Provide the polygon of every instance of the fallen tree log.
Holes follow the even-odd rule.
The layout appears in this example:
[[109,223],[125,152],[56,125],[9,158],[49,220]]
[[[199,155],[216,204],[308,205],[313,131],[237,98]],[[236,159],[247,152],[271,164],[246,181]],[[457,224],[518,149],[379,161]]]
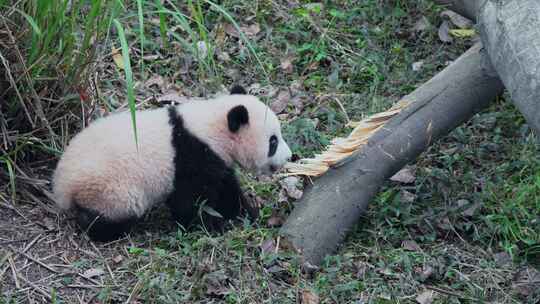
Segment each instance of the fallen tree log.
[[496,71],[512,97],[512,101],[523,115],[536,134],[540,136],[540,1],[536,0],[436,0],[437,3],[447,5],[451,9],[477,22],[482,42]]
[[443,5],[465,17],[471,20],[475,21],[478,9],[479,9],[480,5],[483,0],[435,0],[436,3]]
[[481,45],[477,44],[429,81],[404,98],[410,104],[370,138],[367,145],[347,160],[346,164],[329,170],[312,185],[307,187],[302,198],[296,203],[295,208],[280,231],[283,240],[301,253],[307,262],[318,265],[327,254],[333,253],[349,231],[359,219],[370,201],[377,193],[382,183],[415,158],[435,141],[468,119],[475,113],[484,108],[503,90],[503,86],[496,76],[487,58],[482,51]]

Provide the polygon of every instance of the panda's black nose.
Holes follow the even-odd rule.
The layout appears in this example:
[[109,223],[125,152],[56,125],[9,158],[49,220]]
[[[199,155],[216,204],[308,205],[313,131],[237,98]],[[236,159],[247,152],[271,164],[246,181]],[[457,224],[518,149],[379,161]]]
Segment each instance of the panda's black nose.
[[292,162],[295,162],[299,160],[301,158],[296,154],[292,154],[292,155],[288,160]]
[[277,167],[273,165],[270,165],[270,171],[272,172],[276,172],[277,171]]

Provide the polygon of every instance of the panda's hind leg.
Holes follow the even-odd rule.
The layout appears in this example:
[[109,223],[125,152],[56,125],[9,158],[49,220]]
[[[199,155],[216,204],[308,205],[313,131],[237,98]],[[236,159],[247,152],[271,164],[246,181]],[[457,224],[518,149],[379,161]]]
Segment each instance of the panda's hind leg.
[[82,207],[75,204],[77,222],[81,228],[85,230],[90,238],[95,241],[104,242],[109,242],[121,238],[131,230],[138,218],[134,216],[129,216],[119,219],[112,219],[105,216],[94,210]]

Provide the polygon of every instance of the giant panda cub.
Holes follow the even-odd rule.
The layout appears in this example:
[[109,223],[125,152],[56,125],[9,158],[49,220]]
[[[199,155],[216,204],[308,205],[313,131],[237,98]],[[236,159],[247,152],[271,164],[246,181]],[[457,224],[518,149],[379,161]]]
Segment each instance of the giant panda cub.
[[53,192],[56,203],[62,210],[73,210],[79,224],[93,240],[108,241],[116,239],[128,232],[135,222],[157,203],[166,202],[175,220],[186,228],[198,218],[198,204],[204,203],[219,213],[224,220],[237,218],[245,199],[234,173],[233,164],[237,163],[244,168],[260,174],[269,174],[281,168],[291,157],[291,151],[282,137],[279,120],[268,107],[254,96],[248,95],[242,87],[236,85],[229,94],[209,100],[195,101],[165,108],[137,112],[138,150],[134,140],[131,117],[129,112],[118,113],[96,120],[72,139],[58,163],[53,178]]

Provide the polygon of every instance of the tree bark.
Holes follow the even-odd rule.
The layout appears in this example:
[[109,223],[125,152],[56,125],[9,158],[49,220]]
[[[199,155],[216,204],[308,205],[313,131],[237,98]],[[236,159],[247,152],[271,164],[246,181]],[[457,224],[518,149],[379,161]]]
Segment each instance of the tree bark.
[[481,50],[481,45],[477,44],[429,81],[403,98],[412,103],[371,137],[367,145],[353,157],[349,158],[346,164],[330,170],[308,187],[290,215],[280,232],[286,242],[302,253],[307,262],[318,265],[326,255],[334,252],[349,230],[357,222],[371,200],[377,193],[381,184],[405,165],[414,159],[435,141],[468,119],[475,113],[484,108],[503,90],[503,86],[496,76],[487,58]]
[[481,4],[485,0],[435,0],[436,3],[446,6],[450,9],[471,20],[476,21],[477,12]]
[[497,1],[489,0],[481,7],[478,13],[478,23],[482,41],[494,67],[511,96],[513,102],[523,115],[536,134],[540,136],[540,0],[513,0]]
[[449,5],[449,8],[465,16],[477,21],[482,42],[496,71],[512,97],[512,101],[523,115],[536,134],[540,136],[540,0],[435,0],[440,4]]

